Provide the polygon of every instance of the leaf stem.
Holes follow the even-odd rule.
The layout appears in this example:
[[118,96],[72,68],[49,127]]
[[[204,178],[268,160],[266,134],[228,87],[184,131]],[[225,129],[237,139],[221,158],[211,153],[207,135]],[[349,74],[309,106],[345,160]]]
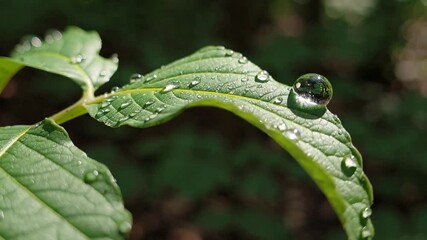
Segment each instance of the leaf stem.
[[87,100],[87,97],[83,96],[80,100],[76,102],[72,105],[59,112],[55,114],[48,118],[54,120],[57,124],[61,124],[66,122],[79,116],[83,115],[87,113],[87,109],[84,106]]

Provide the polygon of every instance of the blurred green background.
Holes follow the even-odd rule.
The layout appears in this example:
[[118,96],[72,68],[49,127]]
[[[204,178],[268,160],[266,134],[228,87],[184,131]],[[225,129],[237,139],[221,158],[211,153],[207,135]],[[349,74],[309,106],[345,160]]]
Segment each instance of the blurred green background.
[[[328,108],[338,115],[364,158],[364,168],[374,187],[375,197],[373,220],[376,227],[376,239],[427,240],[427,117],[427,0],[266,0],[262,1],[228,0],[169,0],[147,1],[88,0],[70,1],[36,0],[1,1],[0,14],[0,55],[7,56],[22,36],[29,34],[43,35],[49,28],[64,29],[68,24],[99,32],[103,41],[102,56],[119,53],[120,67],[110,83],[100,89],[101,93],[126,83],[133,72],[144,74],[169,62],[187,55],[206,45],[222,45],[241,52],[272,75],[277,80],[289,85],[300,75],[309,72],[317,72],[328,77],[334,88],[334,96]],[[108,165],[121,186],[127,207],[134,215],[134,226],[130,239],[156,240],[161,239],[181,240],[258,239],[346,239],[335,214],[320,191],[289,155],[263,133],[230,113],[217,109],[189,109],[171,122],[148,129],[110,129],[85,116],[64,124],[75,144],[94,158]],[[80,89],[71,82],[60,77],[29,69],[19,72],[0,96],[0,125],[31,124],[53,114],[79,98]]]

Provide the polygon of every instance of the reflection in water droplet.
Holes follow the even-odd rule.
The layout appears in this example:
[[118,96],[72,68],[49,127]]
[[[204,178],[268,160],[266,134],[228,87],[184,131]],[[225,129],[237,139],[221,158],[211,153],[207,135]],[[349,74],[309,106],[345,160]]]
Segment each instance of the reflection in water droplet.
[[300,137],[300,133],[298,129],[290,129],[286,131],[285,130],[285,135],[291,140],[298,140]]
[[372,214],[372,212],[371,208],[368,207],[366,208],[362,211],[362,214],[361,214],[364,219],[365,219],[369,218]]
[[262,71],[260,71],[256,76],[256,81],[261,82],[267,82],[269,80],[270,76],[268,72],[264,70]]
[[331,99],[333,94],[333,90],[331,85],[328,79],[321,75],[317,74],[309,73],[311,74],[306,74],[298,78],[293,85],[293,89],[298,96],[310,102],[317,104],[323,105],[327,105]]
[[143,77],[144,76],[138,73],[135,73],[131,75],[129,80],[130,82],[131,83],[141,80]]
[[281,104],[283,102],[283,98],[281,97],[276,98],[273,102],[275,104]]
[[84,181],[87,183],[91,183],[95,181],[96,181],[97,177],[99,176],[99,172],[96,170],[91,170],[93,171],[88,171],[84,176]]
[[239,58],[238,62],[241,64],[245,64],[248,63],[248,59],[246,57],[242,56],[243,57]]
[[180,87],[180,83],[177,81],[171,81],[173,82],[168,82],[164,88],[159,92],[161,93],[167,93],[171,91]]
[[195,77],[193,81],[191,82],[190,83],[188,87],[191,88],[197,85],[201,82],[201,78],[199,77]]
[[131,224],[127,222],[123,222],[118,225],[118,229],[120,233],[120,234],[125,235],[130,231],[132,226],[131,225]]

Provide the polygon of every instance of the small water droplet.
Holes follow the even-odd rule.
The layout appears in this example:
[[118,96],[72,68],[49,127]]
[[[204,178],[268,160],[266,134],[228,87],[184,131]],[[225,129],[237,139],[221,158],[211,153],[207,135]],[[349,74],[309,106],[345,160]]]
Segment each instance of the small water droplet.
[[59,40],[62,38],[62,33],[59,31],[55,29],[51,29],[47,31],[46,32],[45,36],[45,40],[48,44],[52,44],[54,41]]
[[264,82],[263,83],[268,81],[270,77],[269,73],[267,71],[263,70],[259,72],[256,76],[256,81],[260,82]]
[[245,76],[241,78],[241,82],[247,82],[248,81],[248,77]]
[[150,99],[148,100],[144,103],[144,107],[147,107],[155,103],[155,100],[154,99]]
[[226,49],[225,56],[229,56],[228,57],[233,55],[234,53],[234,51],[230,49],[228,49],[227,51]]
[[78,166],[79,165],[82,165],[82,161],[78,160],[80,161],[77,161]]
[[71,58],[71,63],[75,64],[79,64],[85,61],[86,57],[85,55],[79,55],[81,54],[74,56]]
[[122,116],[124,117],[120,118],[118,123],[126,121],[129,119],[129,116]]
[[112,86],[111,93],[114,93],[119,90],[119,87],[115,86],[113,88]]
[[288,128],[287,127],[285,124],[282,124],[278,126],[278,130],[283,132],[284,131]]
[[370,217],[372,214],[372,209],[368,207],[364,209],[361,214],[362,216],[362,218],[366,219]]
[[137,114],[137,112],[133,112],[129,114],[130,119],[131,118],[134,118]]
[[300,133],[298,129],[290,129],[286,131],[285,130],[285,135],[291,140],[298,140],[300,137]]
[[40,38],[36,36],[33,36],[30,40],[31,47],[32,46],[38,48],[42,46],[42,42]]
[[372,231],[366,226],[362,228],[361,235],[362,239],[368,239],[372,237],[373,235]]
[[4,219],[5,217],[5,215],[3,211],[1,209],[0,212],[0,221]]
[[242,56],[243,57],[239,58],[238,62],[241,64],[245,64],[248,63],[248,59],[246,57]]
[[99,176],[99,172],[96,170],[91,170],[93,171],[88,171],[84,176],[84,181],[87,183],[91,183],[95,181],[96,181],[97,177]]
[[143,77],[144,76],[138,73],[135,73],[131,75],[129,80],[130,82],[131,83],[141,80]]
[[333,92],[332,86],[328,80],[328,79],[321,75],[311,73],[303,75],[296,80],[293,86],[293,89],[298,96],[311,102],[317,104],[323,105],[327,105],[332,98]]
[[283,102],[283,98],[281,97],[276,98],[273,102],[275,104],[281,104]]
[[111,103],[112,102],[106,101],[101,104],[101,108],[103,108],[108,107]]
[[113,95],[115,96],[111,96],[106,99],[107,102],[113,102],[116,98],[117,100],[117,96]]
[[189,88],[191,88],[197,85],[201,82],[201,78],[199,77],[195,77],[193,81],[191,83],[190,81]]
[[115,64],[119,63],[119,60],[118,55],[119,54],[115,53],[113,54],[112,54],[110,58],[113,62],[113,63],[117,63]]
[[155,74],[146,78],[145,82],[149,82],[154,80],[157,79],[157,75]]
[[160,113],[166,109],[166,107],[164,106],[160,106],[162,107],[158,107],[155,111],[155,113]]
[[131,105],[132,104],[132,100],[129,99],[124,102],[119,106],[119,110],[121,110]]
[[102,113],[105,114],[111,111],[109,108],[106,108],[102,110]]
[[177,81],[171,81],[173,82],[168,82],[164,88],[159,92],[161,93],[167,93],[171,91],[180,87],[180,83]]
[[118,229],[120,233],[120,234],[125,235],[130,232],[132,226],[131,225],[129,222],[123,222],[118,225]]
[[101,72],[100,70],[99,77],[105,77],[107,75],[107,71],[103,70]]
[[356,170],[358,165],[357,164],[355,157],[352,154],[351,156],[345,157],[343,160],[342,165],[344,173],[349,176],[353,175]]

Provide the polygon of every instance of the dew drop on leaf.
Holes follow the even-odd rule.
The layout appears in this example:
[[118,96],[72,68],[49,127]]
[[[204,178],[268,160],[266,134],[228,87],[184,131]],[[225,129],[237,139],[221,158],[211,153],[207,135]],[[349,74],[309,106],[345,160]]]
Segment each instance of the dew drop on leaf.
[[201,82],[201,78],[199,77],[195,77],[193,81],[191,81],[188,87],[191,88],[197,85]]
[[99,176],[99,172],[96,170],[92,170],[85,173],[84,177],[84,181],[87,183],[91,183],[95,181],[96,181],[97,177]]
[[33,36],[30,40],[31,47],[32,46],[37,48],[42,46],[42,42],[40,38],[36,36]]
[[248,77],[245,76],[241,78],[241,82],[247,82],[248,81]]
[[119,87],[115,86],[113,88],[112,86],[111,93],[114,93],[119,90]]
[[283,102],[283,98],[281,97],[276,98],[273,102],[275,104],[281,104]]
[[81,54],[74,56],[71,58],[71,63],[75,64],[79,64],[85,61],[86,58],[85,55],[79,55]]
[[270,76],[268,72],[264,70],[261,71],[257,74],[255,78],[256,78],[256,81],[260,82],[264,82],[263,83],[268,81],[270,77]]
[[2,221],[5,217],[5,215],[3,211],[1,209],[0,212],[0,221]]
[[167,93],[171,91],[180,87],[180,83],[177,81],[171,81],[173,82],[168,82],[164,88],[159,92],[161,93]]
[[230,49],[228,49],[227,51],[226,49],[225,56],[229,56],[228,57],[233,55],[234,53],[234,51]]
[[300,76],[295,82],[292,88],[298,96],[310,102],[317,104],[324,105],[326,106],[332,98],[333,92],[332,86],[327,78],[318,74],[311,73]]
[[[107,102],[111,102],[115,100],[116,98],[117,100],[117,96],[111,96],[106,99]],[[117,89],[115,89],[116,92],[118,90],[118,86]],[[113,87],[112,91],[114,89]]]
[[348,175],[353,175],[357,168],[357,165],[355,157],[352,154],[351,156],[345,157],[343,160],[342,165],[344,169],[343,169],[347,176]]
[[103,70],[101,72],[100,70],[99,77],[105,77],[107,75],[107,71]]
[[132,100],[129,99],[124,102],[119,106],[119,110],[123,109],[127,107],[132,104]]
[[285,132],[286,137],[287,137],[291,140],[298,140],[300,137],[300,133],[298,129],[290,129],[286,131]]
[[131,224],[127,222],[123,222],[119,224],[118,225],[118,229],[120,233],[120,234],[125,235],[130,231],[132,226],[131,225]]
[[131,83],[141,80],[143,77],[144,76],[138,73],[135,73],[131,75],[129,79],[130,83]]
[[371,238],[373,234],[372,235],[372,231],[369,228],[365,226],[365,227],[362,228],[361,235],[362,239],[367,239]]
[[112,54],[110,58],[113,62],[114,63],[116,63],[116,65],[119,61],[118,55],[119,54],[116,53]]
[[155,103],[155,100],[154,99],[150,99],[148,100],[144,103],[144,107],[147,107]]
[[157,75],[155,74],[151,76],[150,76],[147,78],[146,78],[145,82],[149,82],[154,80],[157,79]]
[[364,209],[361,214],[363,216],[361,217],[365,219],[369,218],[372,214],[372,212],[371,208],[368,207]]
[[238,62],[241,64],[245,64],[248,63],[248,59],[246,57],[242,56],[243,57],[239,58]]
[[278,129],[278,130],[283,132],[284,131],[288,128],[287,127],[285,124],[281,124],[277,127]]

